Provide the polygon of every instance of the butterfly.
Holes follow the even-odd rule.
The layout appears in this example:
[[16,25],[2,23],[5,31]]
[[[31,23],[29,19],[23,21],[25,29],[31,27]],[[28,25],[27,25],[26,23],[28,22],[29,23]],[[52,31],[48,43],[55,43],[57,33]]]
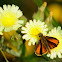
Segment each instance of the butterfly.
[[42,33],[39,33],[40,41],[39,39],[37,46],[36,44],[36,49],[35,53],[38,57],[39,56],[46,54],[47,52],[51,53],[51,51],[50,50],[56,47],[57,47],[58,43],[59,45],[59,40],[53,37],[45,36],[44,37]]

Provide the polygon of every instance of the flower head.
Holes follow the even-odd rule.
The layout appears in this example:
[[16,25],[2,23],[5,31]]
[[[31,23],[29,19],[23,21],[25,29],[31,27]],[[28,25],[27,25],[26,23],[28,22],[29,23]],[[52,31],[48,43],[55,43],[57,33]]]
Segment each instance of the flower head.
[[36,41],[37,43],[40,39],[38,34],[41,33],[44,35],[46,35],[46,31],[49,29],[45,28],[48,26],[44,24],[46,23],[40,21],[39,19],[38,21],[34,20],[32,21],[31,19],[30,22],[26,22],[28,23],[24,26],[26,27],[22,27],[22,33],[26,34],[24,36],[23,34],[23,39],[28,40],[29,40],[29,43],[27,44],[31,45],[31,42],[34,46]]
[[53,37],[59,40],[59,44],[57,45],[58,46],[52,49],[51,50],[51,54],[48,53],[47,56],[51,58],[51,59],[56,58],[57,55],[59,58],[62,58],[62,54],[61,56],[62,52],[62,34],[61,36],[60,31],[62,33],[61,27],[56,28],[58,29],[55,28],[50,31],[48,35],[49,36]]
[[0,28],[1,26],[0,31],[2,27],[2,32],[4,29],[4,32],[7,32],[12,30],[16,30],[20,27],[23,22],[24,21],[20,20],[17,19],[23,15],[21,10],[20,10],[18,6],[12,5],[13,6],[9,5],[3,5],[3,9],[1,6],[0,9]]

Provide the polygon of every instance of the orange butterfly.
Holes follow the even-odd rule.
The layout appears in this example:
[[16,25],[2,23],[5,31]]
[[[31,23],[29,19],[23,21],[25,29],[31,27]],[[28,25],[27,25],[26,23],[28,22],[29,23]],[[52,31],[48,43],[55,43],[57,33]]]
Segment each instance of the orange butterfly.
[[40,56],[47,53],[47,52],[51,53],[50,49],[52,49],[56,47],[57,47],[57,46],[59,42],[60,41],[55,38],[46,36],[46,37],[42,35],[44,34],[40,33],[39,34],[40,39],[36,47],[35,55],[36,54],[38,56]]

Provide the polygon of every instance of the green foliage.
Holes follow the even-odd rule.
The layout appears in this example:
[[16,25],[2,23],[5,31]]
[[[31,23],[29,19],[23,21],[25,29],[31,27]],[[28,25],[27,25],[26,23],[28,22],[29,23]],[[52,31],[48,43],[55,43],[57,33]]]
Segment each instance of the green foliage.
[[23,16],[18,19],[23,20],[23,26],[26,24],[27,20],[28,19],[24,16]]
[[4,46],[3,45],[4,39],[3,35],[0,40],[0,47]]
[[16,51],[15,51],[11,48],[7,49],[9,48],[6,49],[7,52],[15,56],[20,57],[22,53],[22,51],[23,45],[22,47],[23,42],[22,41],[24,40],[21,39],[21,35],[17,34],[15,34],[11,37],[9,45],[11,43],[16,49]]
[[[54,27],[57,27],[61,25],[57,22],[56,21],[53,17],[52,19],[52,23]],[[46,7],[45,12],[45,17],[48,17],[49,13],[50,13]]]
[[[34,0],[34,1],[37,5],[39,8],[43,3],[43,1],[41,0]],[[60,26],[60,24],[58,22],[57,23],[53,17],[52,22],[53,26],[56,27]],[[49,13],[48,9],[46,8],[44,12],[45,17],[48,17]],[[38,15],[38,17],[39,17],[39,16]]]
[[34,0],[34,1],[37,5],[39,8],[43,3],[43,1],[41,0]]
[[38,9],[37,13],[34,13],[33,18],[34,19],[42,21],[44,20],[44,13],[39,10]]

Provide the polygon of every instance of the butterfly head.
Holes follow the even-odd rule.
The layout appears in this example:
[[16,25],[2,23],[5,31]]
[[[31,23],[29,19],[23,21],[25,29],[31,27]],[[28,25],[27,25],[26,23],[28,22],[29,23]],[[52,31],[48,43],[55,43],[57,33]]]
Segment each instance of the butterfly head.
[[44,35],[41,33],[38,34],[40,38],[41,37]]

